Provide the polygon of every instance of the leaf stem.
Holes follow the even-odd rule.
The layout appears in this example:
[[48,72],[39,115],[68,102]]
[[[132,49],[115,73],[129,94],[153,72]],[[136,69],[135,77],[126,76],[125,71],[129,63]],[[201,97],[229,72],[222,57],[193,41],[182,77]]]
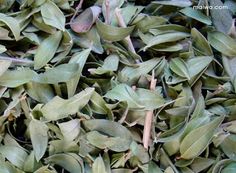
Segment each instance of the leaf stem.
[[11,61],[17,63],[33,64],[33,61],[29,60],[22,59],[10,57],[0,56],[0,60],[6,60]]
[[80,0],[79,4],[78,4],[72,17],[70,20],[70,23],[72,23],[72,22],[75,18],[77,14],[81,8],[84,0]]
[[105,0],[106,11],[105,22],[106,24],[110,24],[110,0]]
[[[148,149],[150,138],[152,124],[153,118],[153,110],[148,110],[146,113],[144,128],[143,137],[143,144],[144,148]],[[153,69],[152,74],[152,76],[150,84],[150,90],[155,90],[157,80],[155,78],[155,74]]]
[[[127,27],[122,16],[120,10],[121,12],[121,10],[117,8],[116,7],[115,12],[118,22],[119,26],[124,27],[124,28]],[[133,53],[136,54],[136,52],[134,48],[133,44],[130,38],[130,36],[127,36],[125,39],[128,45],[129,50]]]

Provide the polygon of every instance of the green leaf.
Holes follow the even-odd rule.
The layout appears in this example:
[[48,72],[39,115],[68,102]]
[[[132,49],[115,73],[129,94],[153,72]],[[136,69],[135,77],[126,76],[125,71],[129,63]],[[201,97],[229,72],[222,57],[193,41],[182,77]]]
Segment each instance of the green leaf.
[[209,123],[191,131],[183,140],[181,143],[180,148],[181,158],[186,159],[191,159],[196,157],[200,155],[205,149],[209,144],[213,136],[216,129],[220,124],[223,121],[224,117],[223,116],[221,117],[215,118],[214,120]]
[[118,85],[111,90],[106,93],[104,97],[111,99],[114,99],[120,101],[125,101],[127,102],[129,107],[133,109],[139,109],[144,107],[139,101],[138,95],[136,94],[132,88],[125,84],[121,84],[119,85]]
[[215,161],[215,160],[209,158],[197,157],[197,159],[196,157],[190,166],[193,171],[197,173],[198,173],[206,169],[212,165]]
[[23,169],[24,163],[25,161],[28,156],[27,152],[23,149],[21,147],[13,146],[0,146],[0,153],[5,157],[14,165],[21,169],[22,167]]
[[171,32],[173,33],[169,33],[158,35],[149,40],[147,44],[143,49],[144,51],[153,46],[158,45],[164,43],[173,42],[184,39],[185,38],[189,36],[189,34],[188,33],[180,32]]
[[169,1],[164,0],[162,1],[154,1],[151,3],[155,3],[165,5],[175,6],[180,7],[185,7],[193,5],[191,4],[193,3],[189,0],[167,0]]
[[193,28],[191,31],[191,34],[193,43],[192,43],[195,49],[197,49],[197,51],[201,51],[200,52],[205,54],[202,55],[208,56],[212,56],[213,54],[212,50],[207,40],[206,39],[197,29]]
[[221,173],[232,173],[236,171],[236,163],[231,163],[229,164],[221,170]]
[[232,81],[233,81],[236,75],[236,58],[230,58],[223,56],[222,59],[223,64],[224,68],[224,69],[229,76],[230,76],[231,80]]
[[195,79],[198,79],[201,75],[202,72],[204,72],[213,60],[213,57],[209,56],[201,56],[197,57],[191,58],[187,61],[188,71],[189,69],[189,75],[191,80],[188,82],[191,84],[193,84]]
[[51,1],[46,1],[41,7],[41,12],[43,20],[46,24],[54,27],[60,30],[64,31],[65,29],[65,17],[61,10],[60,10],[56,4]]
[[74,114],[76,113],[86,105],[90,99],[94,91],[94,88],[86,88],[86,89],[77,94],[70,98],[66,100],[61,98],[58,96],[55,97],[51,100],[45,105],[43,106],[42,111],[41,109],[43,115],[47,120],[51,120],[53,121],[61,119],[67,117],[72,114]]
[[116,71],[118,69],[119,61],[119,56],[116,54],[113,54],[109,55],[104,61],[104,65],[103,63],[102,67],[98,67],[93,73],[101,75],[102,74],[108,73],[114,71]]
[[141,105],[144,105],[145,107],[145,109],[149,110],[153,110],[159,108],[165,104],[165,100],[164,99],[158,92],[145,89],[141,88],[138,88],[136,91],[137,94],[139,98],[139,103],[140,101]]
[[92,166],[92,173],[107,173],[104,162],[101,156],[100,156],[96,158]]
[[152,161],[150,161],[148,165],[148,173],[163,173],[159,167]]
[[7,51],[6,47],[0,44],[0,54],[6,51]]
[[12,62],[7,60],[0,60],[0,77],[3,73],[4,75],[4,73],[10,66]]
[[100,36],[97,31],[96,27],[94,26],[87,32],[83,34],[77,34],[71,33],[74,41],[76,45],[78,45],[83,48],[89,49],[91,48],[95,53],[102,54],[104,51],[100,40]]
[[118,41],[122,40],[131,34],[135,26],[128,27],[124,28],[112,26],[110,25],[108,25],[104,23],[99,20],[97,20],[96,25],[98,32],[103,39],[109,41]]
[[79,68],[78,64],[64,64],[57,66],[53,68],[46,70],[46,72],[38,74],[33,80],[34,81],[39,83],[48,84],[56,84],[60,82],[66,82],[72,79],[73,79],[73,77],[77,75],[77,72]]
[[166,23],[166,19],[164,17],[158,16],[148,16],[140,14],[140,16],[142,19],[136,23],[134,24],[136,24],[136,28],[142,32],[145,33],[148,31],[150,30],[148,29],[157,28],[158,26],[162,26],[161,25]]
[[82,167],[82,166],[76,158],[72,155],[67,153],[68,154],[61,153],[63,154],[56,154],[51,156],[47,158],[46,157],[46,162],[48,163],[52,163],[60,166],[71,173],[81,173],[83,172]]
[[78,119],[74,119],[66,122],[60,123],[58,125],[61,131],[62,135],[63,135],[65,140],[69,141],[73,141],[74,140],[78,137],[80,130],[80,121]]
[[21,32],[19,22],[14,18],[6,15],[2,13],[0,13],[0,21],[6,24],[11,30],[14,36],[16,41],[20,40],[20,30]]
[[96,92],[94,92],[90,100],[90,103],[89,104],[91,109],[95,112],[101,114],[106,114],[108,112],[108,108],[107,108],[105,100]]
[[30,81],[35,77],[36,73],[33,71],[27,68],[22,68],[24,69],[14,70],[7,70],[4,74],[0,76],[0,85],[2,86],[13,87],[11,88],[17,87],[24,84],[29,82]]
[[213,47],[217,50],[223,54],[227,56],[231,56],[231,57],[236,55],[236,41],[227,35],[224,34],[220,32],[214,31],[216,32],[209,32],[208,35],[208,40],[212,47]]
[[72,64],[78,64],[79,66],[78,71],[77,69],[77,74],[71,79],[67,82],[67,86],[68,94],[69,97],[72,97],[75,92],[79,81],[81,76],[82,70],[84,66],[91,51],[91,49],[86,49],[82,51],[74,54],[70,60],[69,63]]
[[27,94],[29,94],[30,97],[38,101],[39,102],[43,103],[47,103],[49,101],[54,97],[54,93],[52,88],[49,85],[45,84],[41,84],[33,82],[30,82],[26,84],[25,87]]
[[41,164],[41,163],[36,161],[34,153],[34,151],[31,151],[29,155],[25,161],[24,165],[24,169],[22,169],[26,172],[33,172],[42,165]]
[[220,146],[223,151],[230,159],[234,160],[236,157],[236,136],[233,134],[230,135],[224,139],[224,140],[221,144]]
[[50,35],[49,37],[44,40],[43,41],[38,48],[35,55],[34,62],[34,69],[39,69],[46,65],[53,57],[54,56],[59,45],[62,37],[62,33],[63,32],[59,31],[54,34]]
[[190,75],[188,67],[186,63],[180,58],[173,58],[172,60],[171,58],[170,65],[170,69],[175,73],[180,76],[188,79],[188,80],[190,79]]
[[207,25],[211,25],[212,23],[210,18],[202,13],[201,11],[193,9],[194,8],[189,7],[185,8],[179,11],[189,17],[199,21]]
[[123,76],[124,76],[131,80],[131,79],[139,77],[142,75],[144,75],[148,73],[154,68],[156,67],[159,62],[160,64],[161,58],[153,58],[153,59],[146,61],[142,63],[137,64],[137,66],[133,67],[126,66],[126,67],[121,70],[122,77]]
[[42,158],[46,151],[48,143],[48,136],[47,131],[48,133],[48,128],[46,124],[38,120],[36,120],[32,119],[29,125],[29,129],[31,141],[33,146],[35,156],[37,161],[38,161]]
[[[83,122],[83,123],[86,128],[87,129],[91,131],[96,131],[109,137],[114,137],[118,139],[119,138],[124,138],[120,140],[123,142],[122,147],[124,147],[119,149],[121,150],[125,150],[127,146],[128,147],[129,147],[132,141],[132,137],[130,131],[126,128],[120,124],[116,122],[113,122],[108,120],[100,119],[102,120],[96,119],[94,120],[88,120]],[[103,136],[99,136],[103,138],[105,137]],[[115,146],[118,147],[119,147],[119,145]],[[118,149],[120,148],[115,148]],[[104,140],[103,142],[105,142]]]

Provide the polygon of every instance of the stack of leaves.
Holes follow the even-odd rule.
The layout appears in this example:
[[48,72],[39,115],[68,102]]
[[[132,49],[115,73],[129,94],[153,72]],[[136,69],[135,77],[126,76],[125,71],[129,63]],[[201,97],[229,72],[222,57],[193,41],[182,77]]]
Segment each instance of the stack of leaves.
[[0,0],[0,173],[9,173],[124,173],[236,173],[236,33],[233,19],[236,13],[236,0],[96,0],[85,1],[71,0]]

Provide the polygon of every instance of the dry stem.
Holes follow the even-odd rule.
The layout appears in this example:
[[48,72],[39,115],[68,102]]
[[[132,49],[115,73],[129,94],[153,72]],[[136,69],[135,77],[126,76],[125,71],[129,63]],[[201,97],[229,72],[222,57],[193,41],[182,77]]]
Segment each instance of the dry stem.
[[[127,27],[121,14],[120,9],[116,8],[115,11],[116,16],[118,21],[119,26],[123,27]],[[131,40],[130,37],[131,36],[127,36],[125,39],[128,45],[128,47],[131,52],[136,54],[136,52],[133,45]]]
[[[145,119],[144,129],[143,136],[143,144],[144,148],[148,149],[151,133],[151,130],[153,118],[153,110],[148,110],[150,111],[147,111]],[[156,80],[154,75],[155,75],[154,71],[152,71],[152,76],[150,84],[150,90],[155,90],[157,80]]]
[[77,7],[76,8],[76,9],[71,19],[70,18],[70,23],[72,23],[75,18],[75,17],[81,8],[84,0],[80,0],[80,1]]
[[105,0],[106,11],[105,22],[106,24],[110,24],[110,0]]

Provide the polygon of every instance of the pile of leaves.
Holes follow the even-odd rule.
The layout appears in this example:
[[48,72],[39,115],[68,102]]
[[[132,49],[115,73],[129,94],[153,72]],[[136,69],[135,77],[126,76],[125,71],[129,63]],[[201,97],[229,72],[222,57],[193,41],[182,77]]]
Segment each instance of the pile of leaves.
[[0,143],[0,173],[67,173],[232,173],[236,173],[236,35],[234,21],[236,10],[236,1],[230,0],[126,0],[0,0]]

